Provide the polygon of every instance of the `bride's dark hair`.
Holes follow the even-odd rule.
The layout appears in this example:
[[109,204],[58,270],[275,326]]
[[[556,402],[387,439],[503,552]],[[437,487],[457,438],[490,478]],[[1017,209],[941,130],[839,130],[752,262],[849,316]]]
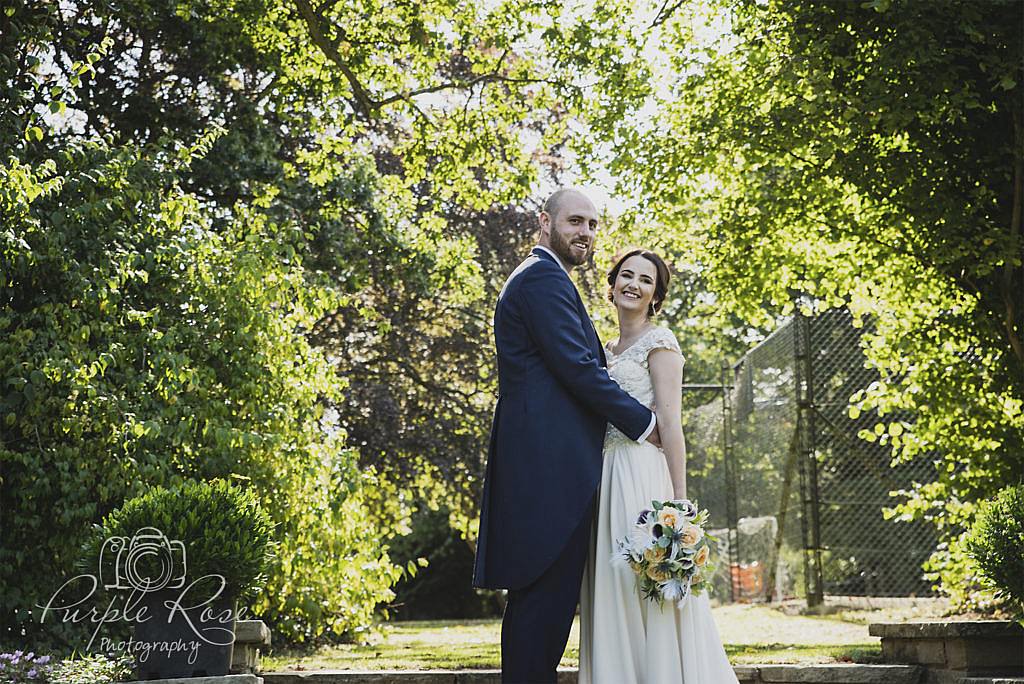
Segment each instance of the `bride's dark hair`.
[[627,251],[619,257],[608,273],[607,280],[609,287],[607,296],[610,302],[614,302],[613,287],[623,263],[628,259],[634,256],[641,256],[655,265],[657,274],[654,295],[648,309],[648,316],[653,316],[660,311],[663,302],[667,293],[670,277],[670,271],[663,259],[655,253],[645,249],[635,248]]

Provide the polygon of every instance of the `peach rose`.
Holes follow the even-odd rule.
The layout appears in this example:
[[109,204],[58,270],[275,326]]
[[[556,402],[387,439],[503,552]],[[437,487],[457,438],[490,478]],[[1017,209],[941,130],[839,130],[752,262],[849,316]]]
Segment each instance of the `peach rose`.
[[654,564],[660,562],[665,556],[668,550],[658,547],[655,547],[644,550],[644,559],[649,563]]
[[672,528],[675,528],[679,520],[680,516],[679,512],[674,509],[668,508],[662,508],[658,514],[658,522],[665,526]]
[[680,541],[685,546],[693,546],[701,540],[703,536],[703,532],[699,526],[688,524],[681,531]]
[[698,550],[694,558],[695,565],[699,566],[703,566],[708,562],[709,556],[710,551],[708,546],[704,546]]

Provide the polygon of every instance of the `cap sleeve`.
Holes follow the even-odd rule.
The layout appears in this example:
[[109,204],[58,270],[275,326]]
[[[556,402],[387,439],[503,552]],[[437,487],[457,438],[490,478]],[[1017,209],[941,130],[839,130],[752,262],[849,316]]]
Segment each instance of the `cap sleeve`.
[[660,349],[667,349],[681,355],[681,351],[674,334],[668,328],[658,327],[649,334],[644,342],[643,356],[646,358],[652,351]]

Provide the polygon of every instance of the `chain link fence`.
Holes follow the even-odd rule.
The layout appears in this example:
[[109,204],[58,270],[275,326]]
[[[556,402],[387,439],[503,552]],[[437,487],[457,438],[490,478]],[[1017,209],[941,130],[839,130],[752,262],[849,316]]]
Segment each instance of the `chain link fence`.
[[690,494],[709,511],[721,545],[716,580],[718,595],[733,600],[777,600],[802,596],[813,606],[826,596],[927,596],[933,593],[920,568],[937,543],[934,533],[928,524],[888,521],[882,511],[894,503],[889,493],[933,478],[930,460],[892,466],[888,448],[857,437],[861,429],[873,430],[880,419],[872,411],[850,418],[848,397],[879,378],[867,365],[859,342],[865,330],[856,328],[847,310],[833,310],[815,317],[794,316],[723,374],[721,385],[686,385],[686,391],[707,393],[708,400],[686,414]]

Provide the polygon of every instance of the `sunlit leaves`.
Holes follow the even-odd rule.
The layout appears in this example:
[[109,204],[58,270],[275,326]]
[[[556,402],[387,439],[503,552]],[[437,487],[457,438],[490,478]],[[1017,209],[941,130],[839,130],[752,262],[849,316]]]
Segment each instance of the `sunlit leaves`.
[[712,4],[727,21],[715,33],[695,13],[681,12],[660,44],[675,68],[669,87],[657,93],[653,124],[623,138],[616,125],[600,121],[596,129],[617,150],[613,168],[639,203],[627,220],[674,240],[678,251],[692,256],[723,307],[752,321],[766,321],[765,313],[787,313],[798,296],[815,307],[848,306],[856,318],[872,317],[876,330],[865,339],[867,356],[885,379],[854,397],[851,412],[910,410],[913,423],[882,423],[860,436],[893,446],[894,459],[933,458],[937,463],[937,482],[907,494],[903,515],[928,518],[945,530],[955,530],[973,508],[964,503],[986,497],[1019,475],[1024,443],[1024,360],[1014,346],[1022,334],[1024,285],[1018,265],[1024,248],[1019,221],[1021,197],[1013,195],[1014,162],[1020,159],[1021,5],[1015,2],[963,3],[754,3],[725,1]]
[[[5,526],[0,576],[6,616],[55,590],[76,560],[77,544],[91,522],[149,485],[228,476],[249,482],[281,529],[280,554],[271,571],[268,592],[253,605],[286,640],[311,639],[330,629],[339,635],[366,624],[398,575],[380,546],[361,489],[365,480],[337,425],[324,412],[324,403],[340,401],[343,385],[325,355],[311,346],[305,335],[325,311],[340,304],[333,291],[313,284],[299,264],[287,262],[290,244],[273,238],[296,230],[244,204],[236,205],[233,222],[217,231],[201,200],[178,189],[173,171],[134,149],[91,144],[56,150],[56,160],[33,166],[11,161],[0,170],[2,281],[0,292],[0,411],[5,425],[0,450],[4,506],[18,523]],[[168,163],[183,169],[208,145],[202,140],[186,154],[163,154]],[[39,626],[4,623],[5,629],[39,630]]]

